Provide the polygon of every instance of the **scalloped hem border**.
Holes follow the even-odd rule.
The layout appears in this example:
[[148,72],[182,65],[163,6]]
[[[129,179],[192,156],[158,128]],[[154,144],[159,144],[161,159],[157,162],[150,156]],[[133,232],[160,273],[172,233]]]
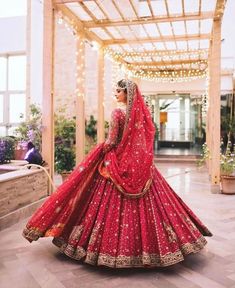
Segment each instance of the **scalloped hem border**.
[[155,254],[149,254],[144,251],[142,255],[134,256],[130,256],[120,255],[115,257],[108,254],[87,251],[82,247],[78,245],[76,249],[71,245],[67,243],[61,238],[54,238],[52,242],[55,245],[60,248],[60,251],[69,257],[76,260],[81,260],[85,262],[94,266],[105,266],[111,268],[141,268],[164,267],[176,264],[184,260],[184,256],[192,253],[196,253],[203,249],[207,242],[205,238],[202,236],[192,243],[187,243],[181,246],[181,249],[175,252],[169,253],[162,256]]

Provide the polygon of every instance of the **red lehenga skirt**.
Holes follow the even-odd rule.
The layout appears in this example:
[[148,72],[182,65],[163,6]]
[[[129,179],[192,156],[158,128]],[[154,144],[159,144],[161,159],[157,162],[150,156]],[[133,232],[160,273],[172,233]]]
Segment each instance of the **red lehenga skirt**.
[[172,189],[155,167],[151,187],[143,197],[135,199],[131,199],[121,194],[112,181],[102,176],[99,172],[98,166],[102,159],[102,145],[99,145],[88,157],[84,162],[79,165],[71,175],[58,189],[55,193],[46,200],[42,207],[37,210],[27,224],[23,232],[23,236],[30,241],[36,240],[40,237],[53,237],[53,243],[60,248],[60,251],[72,258],[94,265],[103,265],[115,268],[138,267],[161,267],[170,265],[183,261],[185,255],[200,251],[206,243],[204,236],[211,236],[211,233]]

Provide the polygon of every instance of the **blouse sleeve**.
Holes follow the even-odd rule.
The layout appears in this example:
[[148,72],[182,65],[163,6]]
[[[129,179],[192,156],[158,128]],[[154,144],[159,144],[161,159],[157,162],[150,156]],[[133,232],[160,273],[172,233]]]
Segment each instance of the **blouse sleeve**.
[[117,109],[116,109],[112,112],[111,117],[111,119],[110,124],[108,136],[105,142],[104,147],[104,152],[108,152],[110,150],[118,143],[119,129],[120,124],[119,126],[120,111]]

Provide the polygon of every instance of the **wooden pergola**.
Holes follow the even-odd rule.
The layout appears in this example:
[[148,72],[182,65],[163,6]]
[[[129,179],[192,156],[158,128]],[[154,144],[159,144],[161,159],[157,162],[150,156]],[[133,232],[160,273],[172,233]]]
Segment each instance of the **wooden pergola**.
[[81,161],[84,156],[84,104],[85,82],[84,74],[85,64],[84,52],[85,48],[84,40],[99,47],[98,56],[98,86],[98,142],[104,141],[104,113],[103,109],[104,91],[104,58],[105,54],[115,62],[120,64],[129,77],[155,80],[160,81],[192,79],[209,76],[208,82],[207,142],[212,156],[209,162],[209,171],[213,191],[219,191],[220,173],[220,73],[221,49],[221,22],[224,11],[226,0],[197,0],[193,1],[185,0],[106,0],[102,1],[48,0],[44,2],[44,59],[43,122],[44,127],[42,149],[44,157],[49,164],[53,175],[54,128],[53,121],[53,56],[55,15],[66,21],[77,36],[77,70],[78,74],[76,95],[77,103],[77,134],[76,138],[77,148],[77,162]]

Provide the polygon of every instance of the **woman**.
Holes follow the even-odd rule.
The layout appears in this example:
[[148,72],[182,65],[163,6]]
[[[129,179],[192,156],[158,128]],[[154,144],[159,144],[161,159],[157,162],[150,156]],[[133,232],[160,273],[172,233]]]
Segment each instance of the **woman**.
[[125,109],[119,108],[113,111],[108,139],[103,143],[97,146],[48,200],[37,210],[28,223],[23,233],[24,237],[30,241],[36,240],[40,237],[54,236],[53,242],[64,253],[70,257],[94,265],[103,265],[116,268],[131,267],[158,267],[171,265],[183,260],[185,255],[200,251],[207,242],[203,236],[211,236],[212,234],[175,193],[153,164],[153,141],[155,132],[150,113],[135,83],[129,80],[120,80],[117,85],[116,94],[117,101],[125,104]]
[[28,150],[24,158],[24,160],[28,161],[29,164],[33,164],[42,165],[43,163],[44,162],[40,153],[35,147],[35,146],[31,141],[29,142],[28,142],[27,146],[27,150]]

